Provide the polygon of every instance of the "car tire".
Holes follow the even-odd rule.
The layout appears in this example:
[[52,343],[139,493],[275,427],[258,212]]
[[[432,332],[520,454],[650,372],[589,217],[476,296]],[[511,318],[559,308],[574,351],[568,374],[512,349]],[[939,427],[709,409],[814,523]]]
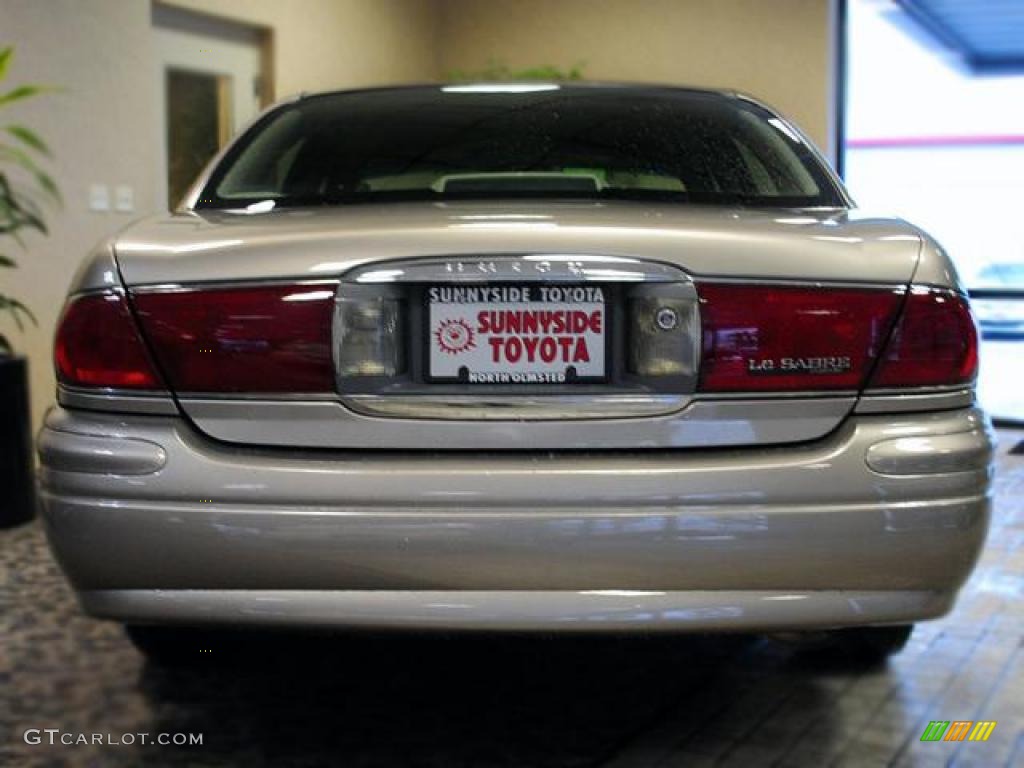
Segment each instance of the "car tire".
[[883,662],[889,657],[901,651],[907,643],[914,629],[914,624],[868,627],[839,630],[835,633],[837,646],[849,656],[864,662]]
[[159,665],[181,665],[197,662],[205,658],[202,654],[213,651],[207,648],[211,643],[203,641],[209,637],[209,633],[193,628],[141,625],[125,625],[125,633],[136,649],[149,661]]
[[772,634],[770,638],[795,650],[800,657],[815,662],[853,662],[858,665],[874,665],[883,663],[888,657],[897,653],[907,644],[915,625],[903,625],[862,627],[836,630]]

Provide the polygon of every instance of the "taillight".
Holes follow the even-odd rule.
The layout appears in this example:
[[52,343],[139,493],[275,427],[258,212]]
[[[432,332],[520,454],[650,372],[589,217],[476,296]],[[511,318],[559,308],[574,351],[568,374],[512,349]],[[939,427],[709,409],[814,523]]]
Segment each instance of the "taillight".
[[977,330],[966,298],[950,291],[914,286],[908,294],[904,309],[888,346],[869,385],[876,388],[934,386],[967,384],[976,376],[978,339]]
[[702,329],[702,357],[699,390],[705,392],[737,392],[855,390],[862,387],[891,329],[904,293],[894,289],[832,288],[774,285],[740,285],[721,283],[698,283]]
[[64,309],[58,325],[55,342],[55,365],[58,378],[61,383],[74,386],[150,390],[163,388],[140,338],[124,298],[120,293],[108,292],[80,296],[70,300]]
[[150,343],[172,390],[189,392],[324,393],[336,391],[331,352],[331,325],[334,302],[334,285],[286,285],[242,287],[132,293],[132,297],[144,334]]

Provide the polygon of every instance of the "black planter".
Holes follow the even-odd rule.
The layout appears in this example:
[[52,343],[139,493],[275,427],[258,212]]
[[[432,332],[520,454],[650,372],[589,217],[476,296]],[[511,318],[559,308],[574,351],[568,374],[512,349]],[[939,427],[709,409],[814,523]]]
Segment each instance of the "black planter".
[[0,494],[0,528],[7,528],[22,524],[32,519],[35,513],[35,500],[27,360],[22,357],[0,357]]

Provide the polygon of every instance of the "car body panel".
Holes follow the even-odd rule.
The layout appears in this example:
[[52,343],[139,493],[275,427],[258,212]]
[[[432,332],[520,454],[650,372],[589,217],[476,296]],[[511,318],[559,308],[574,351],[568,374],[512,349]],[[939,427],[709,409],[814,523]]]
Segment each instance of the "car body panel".
[[745,398],[741,400],[695,400],[668,414],[638,418],[592,418],[575,420],[568,426],[564,420],[491,420],[376,417],[358,413],[337,402],[296,402],[292,401],[179,398],[180,407],[205,434],[225,442],[289,447],[413,450],[432,443],[446,450],[540,450],[706,448],[764,443],[790,443],[814,439],[835,429],[857,401],[853,395],[812,398]]
[[[478,453],[257,451],[220,445],[197,435],[179,418],[52,412],[43,431],[45,447],[62,435],[89,435],[92,440],[41,452],[41,495],[51,539],[68,574],[79,589],[125,588],[464,589],[648,589],[955,588],[966,575],[984,535],[992,438],[982,413],[969,409],[938,414],[852,417],[831,437],[799,447],[711,451]],[[104,438],[113,449],[129,438],[150,450],[136,452],[136,467],[117,455],[106,469],[97,460],[95,442]],[[942,439],[946,454],[931,467],[917,454],[891,441]],[[156,470],[157,448],[167,457]],[[110,556],[97,557],[98,543]],[[884,473],[869,468],[869,456]]]
[[677,592],[657,590],[503,591],[377,590],[88,590],[79,594],[80,605],[92,616],[140,624],[219,625],[225,623],[254,627],[323,627],[347,629],[428,629],[448,631],[541,631],[565,633],[639,631],[646,632],[738,632],[804,629],[814,630],[863,625],[894,624],[942,616],[949,611],[955,592],[946,591],[885,590],[751,591],[718,590]]
[[[262,213],[199,211],[146,219],[118,235],[112,243],[121,273],[128,287],[251,280],[331,278],[370,262],[417,257],[452,257],[510,253],[597,254],[662,261],[679,267],[694,277],[706,276],[900,285],[910,281],[918,262],[921,238],[917,230],[904,222],[838,209],[816,210],[753,209],[622,201],[508,201],[376,204],[279,210]],[[937,285],[948,285],[949,276],[936,273]]]
[[[39,436],[39,500],[51,547],[88,614],[128,622],[477,629],[618,630],[794,630],[914,622],[947,612],[979,556],[990,519],[993,436],[986,416],[974,406],[974,384],[883,390],[703,393],[692,378],[674,389],[506,391],[416,390],[414,403],[344,388],[335,377],[336,392],[266,394],[113,390],[62,385]],[[138,309],[142,293],[283,282],[318,282],[334,290],[334,344],[344,281],[357,279],[361,268],[427,262],[458,264],[627,259],[690,289],[696,335],[700,318],[694,281],[904,290],[913,284],[963,292],[950,258],[931,237],[906,222],[842,207],[797,209],[616,200],[507,199],[374,203],[273,209],[266,201],[238,210],[195,209],[205,175],[178,212],[134,224],[98,245],[74,278],[71,294],[102,291],[125,296],[125,314]],[[592,393],[618,398],[616,419],[606,416]],[[837,189],[830,201],[850,202],[837,178],[825,170]],[[159,355],[143,329],[139,339],[159,365]],[[625,400],[656,394],[629,413]],[[890,319],[876,342],[880,350],[894,327]],[[531,397],[550,397],[531,413]]]
[[[518,247],[532,247],[530,259],[563,259],[570,254],[670,264],[697,278],[904,286],[919,272],[939,286],[956,285],[956,276],[944,254],[907,223],[836,209],[811,211],[753,210],[611,201],[516,201],[379,204],[281,211],[255,214],[201,211],[148,220],[126,230],[100,249],[80,275],[78,289],[87,290],[108,285],[114,265],[130,290],[254,281],[336,280],[361,268],[418,258],[425,262],[504,259]],[[797,442],[818,438],[835,429],[855,406],[856,391],[824,393],[796,399],[748,396],[723,399],[682,396],[674,406],[651,412],[647,418],[599,418],[600,401],[567,430],[558,421],[495,415],[500,424],[461,418],[452,406],[444,419],[392,417],[341,397],[212,397],[199,393],[179,393],[175,403],[203,433],[226,442],[297,447],[411,449],[427,438],[452,449],[681,448]],[[420,403],[408,413],[425,411]]]

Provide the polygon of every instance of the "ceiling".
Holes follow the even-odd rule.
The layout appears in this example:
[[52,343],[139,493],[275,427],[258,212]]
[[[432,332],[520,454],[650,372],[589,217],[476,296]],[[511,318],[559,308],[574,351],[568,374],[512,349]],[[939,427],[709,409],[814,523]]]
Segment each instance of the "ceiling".
[[1024,72],[1024,0],[896,0],[897,4],[915,21],[943,43],[958,52],[973,70],[984,73],[1009,72]]

